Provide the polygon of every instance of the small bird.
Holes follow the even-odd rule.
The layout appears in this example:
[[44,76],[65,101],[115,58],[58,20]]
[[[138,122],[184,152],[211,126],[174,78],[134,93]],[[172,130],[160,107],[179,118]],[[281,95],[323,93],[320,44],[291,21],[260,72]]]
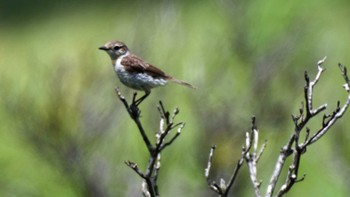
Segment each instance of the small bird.
[[166,85],[168,81],[171,81],[191,88],[195,89],[195,87],[188,83],[177,79],[165,73],[158,68],[146,62],[140,58],[130,52],[127,46],[123,42],[117,41],[110,41],[103,46],[98,49],[106,51],[112,60],[112,64],[117,75],[122,83],[127,86],[133,89],[138,90],[143,90],[146,94],[134,102],[137,105],[141,103],[151,92],[151,89],[160,86]]

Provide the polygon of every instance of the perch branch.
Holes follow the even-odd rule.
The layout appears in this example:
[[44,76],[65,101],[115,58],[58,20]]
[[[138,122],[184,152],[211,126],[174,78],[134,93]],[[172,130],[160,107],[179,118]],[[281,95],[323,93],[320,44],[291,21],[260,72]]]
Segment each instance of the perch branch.
[[129,105],[125,98],[121,93],[118,87],[116,87],[115,90],[119,98],[124,105],[126,109],[130,116],[137,126],[142,137],[145,143],[150,154],[152,155],[154,148],[151,143],[140,121],[140,115],[141,113],[138,107],[135,102],[136,94],[134,92],[133,101],[129,107]]
[[[166,111],[161,100],[159,103],[158,109],[161,117],[160,124],[160,129],[156,136],[156,141],[155,145],[152,145],[144,129],[140,120],[140,116],[141,112],[138,106],[140,103],[139,99],[136,101],[136,93],[134,93],[131,104],[129,105],[125,98],[121,93],[118,87],[115,90],[119,98],[124,105],[126,109],[130,116],[137,126],[139,131],[148,150],[150,154],[149,161],[145,172],[144,173],[139,169],[137,164],[130,161],[126,161],[125,164],[138,174],[138,175],[145,180],[142,184],[142,192],[144,196],[148,196],[153,197],[159,196],[158,187],[157,183],[159,171],[161,166],[161,153],[164,149],[172,144],[179,136],[185,124],[184,122],[175,123],[173,122],[176,116],[180,111],[176,108],[172,114]],[[166,138],[174,128],[178,130],[170,140],[166,141]]]

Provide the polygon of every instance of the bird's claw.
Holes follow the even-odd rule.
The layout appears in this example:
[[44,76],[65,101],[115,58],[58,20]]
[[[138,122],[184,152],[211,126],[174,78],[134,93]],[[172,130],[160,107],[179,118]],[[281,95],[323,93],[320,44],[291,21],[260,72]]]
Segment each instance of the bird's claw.
[[141,113],[141,112],[138,107],[138,105],[133,102],[129,107],[129,109],[130,115],[134,118],[139,118]]

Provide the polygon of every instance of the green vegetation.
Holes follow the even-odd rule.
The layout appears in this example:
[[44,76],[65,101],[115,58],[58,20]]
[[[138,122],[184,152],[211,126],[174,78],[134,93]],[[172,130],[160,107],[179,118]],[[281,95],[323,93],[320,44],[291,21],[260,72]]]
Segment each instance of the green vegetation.
[[[163,153],[159,182],[160,192],[164,196],[214,196],[213,192],[207,187],[204,176],[204,170],[210,146],[217,143],[214,167],[218,176],[228,176],[240,154],[245,131],[249,129],[251,116],[256,115],[261,135],[260,140],[268,138],[269,142],[261,162],[258,176],[266,184],[280,147],[291,134],[293,126],[290,114],[297,112],[303,98],[304,70],[315,75],[317,60],[329,56],[324,66],[327,70],[315,91],[315,105],[327,102],[330,110],[334,108],[337,100],[344,101],[346,94],[341,86],[343,82],[336,63],[340,62],[349,67],[350,55],[349,2],[344,0],[306,1],[231,1],[227,0],[211,1],[137,1],[132,3],[121,1],[88,2],[52,1],[42,2],[35,0],[30,3],[26,1],[5,1],[0,8],[0,123],[0,196],[91,196],[95,195],[116,196],[140,196],[141,179],[124,164],[125,159],[135,161],[143,169],[148,157],[144,144],[135,126],[115,94],[114,88],[117,84],[127,98],[131,99],[133,91],[123,87],[116,78],[108,56],[96,48],[114,39],[124,41],[132,51],[177,78],[185,80],[197,86],[195,91],[172,84],[155,90],[141,105],[143,122],[148,133],[155,133],[159,127],[156,105],[160,99],[169,110],[179,106],[181,112],[177,118],[186,122],[186,126],[178,140]],[[311,147],[302,162],[301,174],[307,173],[305,181],[296,185],[287,196],[345,196],[349,193],[348,182],[350,159],[349,115],[347,113],[325,138]],[[233,189],[235,196],[253,196],[247,171],[241,171]],[[315,122],[316,129],[320,122]]]

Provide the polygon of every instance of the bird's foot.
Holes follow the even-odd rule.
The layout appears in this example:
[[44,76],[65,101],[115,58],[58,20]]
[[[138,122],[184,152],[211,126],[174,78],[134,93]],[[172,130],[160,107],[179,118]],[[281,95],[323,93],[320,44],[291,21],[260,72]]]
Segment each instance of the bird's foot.
[[140,109],[138,108],[139,104],[142,104],[140,103],[144,100],[140,98],[141,99],[136,99],[137,95],[137,93],[136,91],[133,95],[132,102],[129,107],[130,113],[134,118],[139,118],[141,113]]
[[138,105],[133,102],[132,102],[130,106],[129,107],[129,112],[131,116],[135,119],[140,117],[141,111],[138,107]]

